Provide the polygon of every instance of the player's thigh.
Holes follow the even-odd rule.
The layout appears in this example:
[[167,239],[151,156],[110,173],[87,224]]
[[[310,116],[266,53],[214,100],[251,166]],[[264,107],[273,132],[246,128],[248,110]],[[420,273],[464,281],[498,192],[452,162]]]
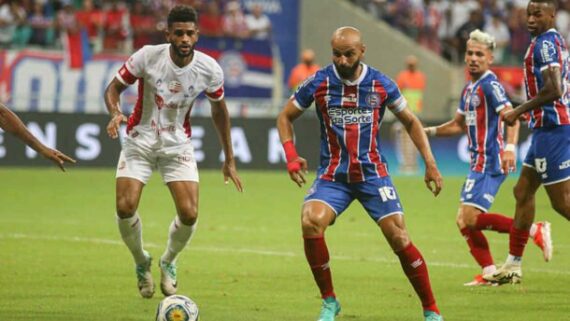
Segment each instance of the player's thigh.
[[399,215],[403,214],[403,209],[396,189],[389,176],[385,176],[385,177],[368,180],[364,182],[351,185],[354,194],[367,212],[371,219],[378,223],[380,220],[393,215]]
[[192,181],[172,181],[167,183],[167,185],[174,201],[177,212],[182,222],[188,225],[192,225],[197,218],[198,214],[199,192],[199,183]]
[[136,179],[125,177],[120,177],[116,179],[116,207],[117,215],[121,218],[125,218],[132,217],[135,213],[138,207],[144,184],[140,181]]
[[570,220],[570,179],[569,179],[553,184],[545,185],[545,189],[548,195],[551,202],[552,207],[560,214]]
[[199,178],[197,164],[195,159],[192,145],[188,143],[180,146],[176,146],[162,149],[158,153],[157,167],[163,179],[164,183],[168,184],[170,182],[178,181],[199,182]]
[[482,173],[470,171],[462,187],[460,200],[462,207],[465,206],[466,211],[462,211],[465,219],[470,219],[466,215],[477,213],[472,211],[468,208],[470,207],[478,209],[482,212],[487,212],[493,203],[496,195],[499,189],[506,177],[506,175],[500,174]]
[[[302,215],[302,221],[303,225],[308,224],[319,223],[328,222],[327,225],[333,223],[337,216],[342,214],[354,199],[348,186],[348,184],[339,182],[333,182],[320,179],[316,179],[308,191],[304,198],[304,201]],[[331,218],[331,213],[333,214]]]

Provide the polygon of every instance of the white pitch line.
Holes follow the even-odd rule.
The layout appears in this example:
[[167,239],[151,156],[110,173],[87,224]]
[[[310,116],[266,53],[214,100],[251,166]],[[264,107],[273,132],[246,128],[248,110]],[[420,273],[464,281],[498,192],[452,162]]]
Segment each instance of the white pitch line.
[[[12,233],[8,234],[0,234],[0,239],[21,239],[45,241],[57,241],[83,243],[100,244],[124,246],[123,242],[119,240],[103,239],[99,238],[77,237],[46,236],[34,235],[30,235],[18,233]],[[187,249],[196,251],[211,252],[234,253],[243,253],[269,256],[290,257],[298,257],[302,255],[293,252],[269,250],[264,250],[244,248],[205,247],[201,246],[192,246]],[[381,257],[362,257],[334,255],[330,258],[334,260],[355,261],[361,261],[385,263],[390,264],[400,264],[399,260]],[[457,269],[473,269],[472,265],[463,263],[443,262],[429,260],[427,266],[434,266]],[[570,275],[570,271],[535,268],[527,268],[528,272],[544,273],[562,275]],[[161,248],[164,246],[153,243],[145,242],[145,248]]]

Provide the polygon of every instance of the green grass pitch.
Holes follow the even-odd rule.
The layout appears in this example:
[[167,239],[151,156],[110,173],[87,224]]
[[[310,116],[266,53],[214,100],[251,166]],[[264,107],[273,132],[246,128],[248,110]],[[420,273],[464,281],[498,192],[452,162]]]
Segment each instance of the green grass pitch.
[[[150,300],[139,298],[131,255],[119,237],[114,214],[114,169],[71,169],[65,174],[53,169],[27,169],[1,168],[0,176],[0,320],[153,320],[156,307],[162,296],[159,292]],[[202,321],[285,321],[316,320],[320,306],[317,290],[304,257],[299,218],[302,199],[306,188],[298,189],[288,178],[286,172],[240,172],[246,188],[241,196],[231,185],[225,186],[220,171],[201,171],[200,216],[197,234],[179,258],[179,293],[190,296],[199,304]],[[520,321],[570,321],[570,224],[553,211],[543,190],[537,196],[537,219],[552,221],[555,256],[551,262],[544,263],[539,249],[530,242],[525,252],[523,285],[514,286],[467,288],[461,285],[479,271],[455,225],[455,220],[462,177],[446,177],[444,191],[436,199],[425,189],[422,177],[395,177],[395,183],[406,211],[406,220],[412,239],[427,261],[436,298],[447,321],[515,320]],[[378,227],[367,216],[358,203],[354,203],[327,232],[335,288],[344,308],[338,321],[405,321],[422,320],[420,304]],[[156,173],[145,189],[139,209],[143,222],[144,242],[156,261],[165,247],[168,227],[175,213],[169,193]],[[491,211],[512,215],[514,203],[511,191],[517,178],[510,177],[503,186]],[[508,236],[486,231],[497,265],[504,261],[508,248]],[[158,268],[153,265],[153,276],[158,280]]]

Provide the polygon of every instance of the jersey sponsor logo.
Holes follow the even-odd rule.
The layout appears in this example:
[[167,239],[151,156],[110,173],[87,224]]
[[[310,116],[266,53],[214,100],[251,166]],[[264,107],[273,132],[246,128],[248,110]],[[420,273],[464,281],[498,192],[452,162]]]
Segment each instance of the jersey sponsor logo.
[[395,190],[393,187],[385,186],[384,187],[380,187],[378,190],[381,198],[383,202],[385,202],[398,199],[397,198],[397,195]]
[[342,97],[342,102],[345,103],[356,103],[357,101],[357,99],[356,94],[349,94],[348,96]]
[[563,162],[559,165],[559,169],[562,170],[568,168],[570,168],[570,160],[567,160]]
[[544,42],[543,40],[540,50],[540,54],[543,62],[546,63],[555,62],[556,54],[556,48],[554,44],[550,41],[546,40]]
[[476,112],[474,111],[467,111],[465,114],[465,121],[467,126],[476,126]]
[[328,114],[331,120],[332,124],[337,125],[360,124],[371,123],[373,118],[372,116],[373,112],[371,109],[355,108],[345,108],[333,107],[328,109]]
[[493,89],[493,93],[495,97],[495,98],[498,102],[502,102],[506,100],[507,100],[505,91],[503,87],[499,82],[495,81],[491,81],[490,83]]
[[378,93],[374,92],[375,93],[370,93],[365,97],[365,101],[368,106],[372,108],[377,108],[380,106],[381,100],[380,96]]
[[182,86],[181,83],[175,80],[173,80],[168,83],[168,88],[171,93],[175,94],[181,91],[182,90]]

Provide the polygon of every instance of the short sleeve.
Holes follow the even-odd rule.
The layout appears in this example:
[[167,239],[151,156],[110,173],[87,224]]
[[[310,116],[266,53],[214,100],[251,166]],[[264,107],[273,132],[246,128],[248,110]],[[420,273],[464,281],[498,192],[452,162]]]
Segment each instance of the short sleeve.
[[504,87],[497,81],[491,81],[484,84],[483,87],[485,97],[487,101],[488,107],[498,113],[507,106],[512,106],[506,94]]
[[315,81],[316,73],[306,79],[303,83],[299,85],[299,86],[295,92],[292,97],[294,105],[301,110],[305,110],[310,107],[314,100],[314,95],[316,86]]
[[385,77],[382,82],[384,87],[386,91],[386,98],[383,104],[395,114],[401,112],[407,105],[407,101],[401,93],[398,87],[395,82],[391,78]]
[[116,77],[119,81],[125,85],[131,85],[135,83],[138,78],[142,78],[145,66],[145,46],[137,51],[132,55],[128,59],[119,70]]
[[467,88],[468,87],[464,87],[464,88],[462,91],[461,97],[460,98],[459,105],[457,111],[457,113],[462,114],[460,115],[465,115],[465,95]]
[[549,67],[560,66],[560,55],[559,48],[556,44],[553,38],[545,37],[544,39],[538,40],[536,45],[534,49],[534,60],[536,67],[542,71]]
[[224,97],[224,89],[223,85],[224,83],[224,79],[223,72],[219,64],[215,63],[211,67],[212,76],[206,90],[206,95],[210,101],[221,101]]

